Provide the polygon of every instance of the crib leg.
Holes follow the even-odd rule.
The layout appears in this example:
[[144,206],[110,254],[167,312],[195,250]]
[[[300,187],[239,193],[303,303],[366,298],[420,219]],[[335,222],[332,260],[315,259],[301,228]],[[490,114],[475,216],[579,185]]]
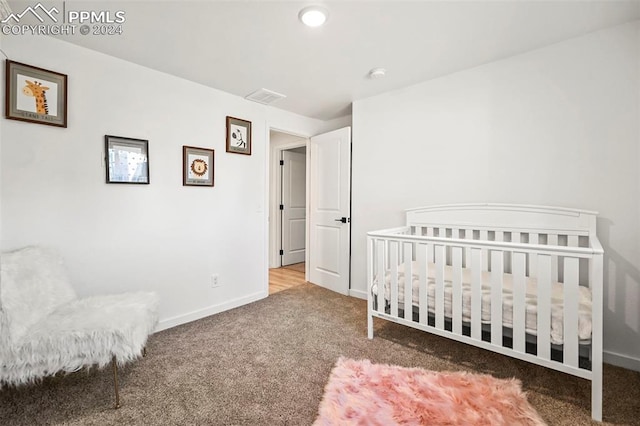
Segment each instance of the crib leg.
[[367,319],[368,335],[368,339],[373,339],[374,335],[373,324],[373,300],[368,300]]
[[595,359],[592,365],[592,381],[591,385],[592,389],[592,398],[591,402],[592,408],[592,419],[597,422],[601,422],[602,420],[603,379],[602,362],[601,356],[595,355]]
[[118,383],[117,367],[117,363],[115,355],[114,355],[112,359],[113,373],[114,378],[115,400],[115,404],[114,409],[116,409],[120,408],[119,390]]

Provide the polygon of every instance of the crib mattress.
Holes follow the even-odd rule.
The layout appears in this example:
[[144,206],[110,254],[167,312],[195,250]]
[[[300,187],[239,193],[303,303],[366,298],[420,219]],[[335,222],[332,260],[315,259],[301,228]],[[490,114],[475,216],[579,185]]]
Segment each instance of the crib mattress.
[[[552,344],[563,345],[563,283],[553,282],[551,293],[551,326],[550,339]],[[591,322],[592,300],[590,288],[579,286],[579,299],[578,338],[584,342],[591,340],[592,320]],[[526,277],[526,283],[527,289],[525,299],[526,303],[525,328],[528,334],[537,335],[537,279]],[[503,326],[511,329],[513,325],[513,281],[512,274],[504,273],[503,278],[503,290],[502,294],[503,306],[502,318]],[[471,322],[471,268],[462,268],[462,321]],[[482,271],[482,300],[481,319],[483,324],[489,324],[491,320],[491,272]],[[452,318],[452,266],[445,266],[444,287],[444,310],[446,318]],[[427,304],[429,313],[435,313],[435,263],[429,263],[428,268],[427,291]],[[416,273],[418,266],[417,262],[413,262],[412,297],[413,306],[419,307],[419,278]],[[404,302],[405,275],[404,264],[398,266],[398,299],[400,305]],[[391,298],[391,274],[389,270],[385,275],[384,292],[384,297],[388,302]],[[371,290],[375,296],[378,292],[378,281],[376,276]]]

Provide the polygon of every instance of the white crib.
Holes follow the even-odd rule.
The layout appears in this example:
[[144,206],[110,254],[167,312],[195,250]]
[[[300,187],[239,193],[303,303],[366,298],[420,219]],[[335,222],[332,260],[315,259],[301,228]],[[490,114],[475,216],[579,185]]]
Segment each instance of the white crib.
[[407,210],[405,227],[368,232],[368,336],[373,339],[373,318],[377,317],[429,332],[590,380],[592,387],[592,419],[602,421],[602,316],[603,294],[603,249],[596,236],[596,213],[566,208],[499,204],[461,204],[436,206]]

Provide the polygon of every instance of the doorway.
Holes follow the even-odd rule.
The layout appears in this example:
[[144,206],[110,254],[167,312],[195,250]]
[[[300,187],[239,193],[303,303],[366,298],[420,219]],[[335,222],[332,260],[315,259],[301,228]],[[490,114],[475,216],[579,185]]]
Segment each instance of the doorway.
[[306,219],[307,199],[306,188],[307,138],[275,130],[270,130],[270,148],[269,223],[269,269],[295,264],[297,268],[304,270],[304,265],[306,253]]
[[[351,128],[347,127],[307,138],[272,129],[270,131],[269,190],[269,269],[282,267],[284,250],[282,239],[287,237],[283,233],[283,227],[297,228],[292,233],[302,234],[301,229],[304,229],[304,262],[305,280],[345,295],[349,295],[350,257],[350,167]],[[282,201],[282,181],[281,160],[291,154],[301,154],[301,147],[304,147],[305,171],[305,221],[303,226],[297,217],[292,221],[281,215],[281,208],[287,208]],[[292,244],[298,247],[295,251],[300,251],[301,243]],[[288,201],[289,204],[301,204]],[[299,191],[297,198],[302,198]]]

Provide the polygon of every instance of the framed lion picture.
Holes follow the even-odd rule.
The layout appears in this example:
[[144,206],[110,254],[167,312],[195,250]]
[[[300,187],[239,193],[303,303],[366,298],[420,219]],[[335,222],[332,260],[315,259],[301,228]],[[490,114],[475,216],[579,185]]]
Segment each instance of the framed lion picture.
[[201,148],[189,146],[183,146],[183,186],[214,186],[214,149]]

